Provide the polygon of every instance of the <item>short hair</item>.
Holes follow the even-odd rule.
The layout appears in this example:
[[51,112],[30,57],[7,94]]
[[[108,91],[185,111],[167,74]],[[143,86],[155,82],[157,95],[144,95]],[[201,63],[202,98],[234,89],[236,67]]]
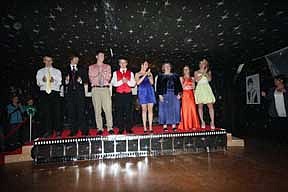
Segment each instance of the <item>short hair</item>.
[[283,75],[281,74],[276,76],[275,75],[274,80],[278,80],[283,82],[283,84],[286,84],[286,77]]
[[101,50],[97,50],[96,52],[96,56],[100,54],[101,53],[103,53],[105,56],[105,51]]
[[73,58],[77,58],[75,57],[79,58],[79,55],[74,53],[72,54],[70,54],[69,56],[69,60],[70,62]]
[[143,60],[142,64],[144,64],[146,62],[150,64],[150,61],[146,59],[144,60]]
[[120,56],[118,59],[118,61],[122,60],[126,60],[124,61],[128,62],[128,58],[123,56]]
[[26,98],[26,101],[33,100],[35,99],[30,95],[29,94]]
[[42,58],[48,57],[53,59],[52,55],[48,54],[45,54],[45,56],[44,54]]
[[10,100],[13,100],[16,96],[19,100],[19,96],[17,94],[13,94],[10,96]]
[[171,71],[173,67],[171,63],[169,62],[164,62],[162,65],[162,69],[164,66],[164,65],[168,64],[171,68]]

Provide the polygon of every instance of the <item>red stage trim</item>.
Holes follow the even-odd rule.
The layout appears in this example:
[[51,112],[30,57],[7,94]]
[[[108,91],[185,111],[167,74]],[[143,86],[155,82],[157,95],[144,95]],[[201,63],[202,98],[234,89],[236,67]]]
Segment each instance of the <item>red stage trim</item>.
[[[153,134],[173,133],[174,133],[171,127],[168,127],[168,132],[164,132],[163,129],[164,128],[160,125],[157,125],[153,126]],[[212,130],[209,125],[206,128],[192,129],[185,131],[179,131],[178,129],[176,133],[195,132],[201,132],[210,131]],[[61,138],[75,138],[82,137],[82,135],[81,131],[77,131],[79,132],[75,135],[77,136],[71,137],[69,136],[70,132],[70,130],[64,130],[62,133]],[[136,126],[132,128],[134,134],[141,135],[142,135],[144,134],[144,130],[142,126]],[[97,129],[94,128],[89,130],[89,136],[93,137],[96,136],[97,136]],[[109,134],[107,130],[105,128],[101,136],[108,136]],[[56,139],[56,133],[54,133],[49,139]],[[118,128],[114,128],[115,135],[116,134],[118,134]],[[217,131],[217,130],[221,130],[221,128],[216,128],[213,130]],[[126,132],[123,133],[126,134]]]

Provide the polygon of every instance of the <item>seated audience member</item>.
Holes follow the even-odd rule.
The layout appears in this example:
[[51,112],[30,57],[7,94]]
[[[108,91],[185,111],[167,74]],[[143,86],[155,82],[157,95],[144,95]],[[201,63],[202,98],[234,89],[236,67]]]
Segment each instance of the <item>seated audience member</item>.
[[19,129],[17,129],[23,121],[23,116],[22,116],[25,111],[24,107],[21,104],[19,100],[18,96],[13,96],[11,102],[7,107],[8,121],[9,124],[6,131],[7,139],[8,137],[7,141],[6,141],[9,147],[12,147],[16,145],[20,145],[20,142]]

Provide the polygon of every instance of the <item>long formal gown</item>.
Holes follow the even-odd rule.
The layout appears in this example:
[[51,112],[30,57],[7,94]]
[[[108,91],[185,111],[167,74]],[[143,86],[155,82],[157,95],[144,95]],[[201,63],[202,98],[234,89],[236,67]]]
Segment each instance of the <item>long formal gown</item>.
[[[207,77],[203,76],[202,77],[197,83],[197,85],[195,91],[195,98],[196,104],[204,104],[215,103],[215,97],[209,84]],[[198,74],[199,76],[202,74]]]
[[[140,105],[145,104],[155,104],[156,102],[155,93],[153,88],[147,75],[142,82],[138,85],[138,101]],[[139,77],[142,78],[142,76]]]
[[176,83],[177,83],[175,79],[179,80],[179,76],[178,78],[175,74],[170,74],[172,75],[163,75],[163,77],[161,78],[166,79],[162,82],[167,82],[165,83],[167,84],[162,86],[166,86],[167,90],[165,94],[164,92],[163,98],[164,96],[164,101],[162,102],[159,101],[159,124],[178,124],[180,120],[180,102],[178,98],[177,100],[177,95],[175,95],[175,93],[174,89],[176,89]]
[[200,128],[200,122],[199,124],[198,114],[196,108],[195,100],[194,96],[194,92],[192,88],[193,82],[192,78],[183,78],[183,91],[182,98],[181,117],[181,121],[178,127],[179,130],[184,130],[195,129]]

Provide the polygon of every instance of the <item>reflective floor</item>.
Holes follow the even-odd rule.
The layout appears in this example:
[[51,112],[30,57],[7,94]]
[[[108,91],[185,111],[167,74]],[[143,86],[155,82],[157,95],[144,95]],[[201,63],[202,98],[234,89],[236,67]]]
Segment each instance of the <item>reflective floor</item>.
[[262,141],[248,141],[245,148],[241,148],[237,147],[229,148],[227,152],[178,155],[179,156],[167,156],[143,158],[113,160],[82,162],[57,165],[49,165],[33,166],[31,162],[11,164],[0,167],[0,191],[14,191],[51,191],[55,192],[72,191],[157,191],[205,191],[209,192],[222,191],[242,192],[259,191],[283,192],[288,191],[288,147]]

